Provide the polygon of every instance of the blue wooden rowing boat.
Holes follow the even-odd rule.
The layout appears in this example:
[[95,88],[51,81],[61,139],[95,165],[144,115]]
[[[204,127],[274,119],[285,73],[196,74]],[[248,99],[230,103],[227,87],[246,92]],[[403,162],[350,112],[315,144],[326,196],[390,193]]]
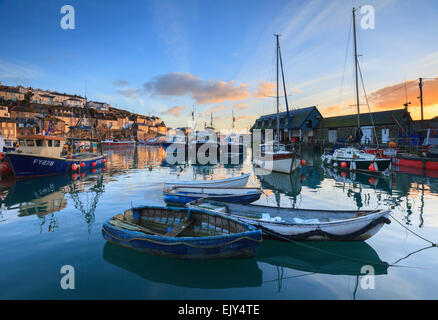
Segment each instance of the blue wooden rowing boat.
[[209,259],[232,258],[247,258],[255,256],[262,241],[262,234],[260,230],[246,224],[219,214],[209,212],[204,210],[181,208],[146,206],[126,210],[124,214],[117,215],[105,222],[102,228],[103,237],[108,241],[121,246],[155,255],[164,256],[181,259]]
[[164,190],[164,200],[167,204],[176,205],[184,205],[190,202],[201,199],[206,199],[218,201],[245,204],[249,204],[259,199],[261,195],[261,191],[260,188],[243,188],[221,187],[191,187],[185,186],[183,187],[175,187],[170,189]]

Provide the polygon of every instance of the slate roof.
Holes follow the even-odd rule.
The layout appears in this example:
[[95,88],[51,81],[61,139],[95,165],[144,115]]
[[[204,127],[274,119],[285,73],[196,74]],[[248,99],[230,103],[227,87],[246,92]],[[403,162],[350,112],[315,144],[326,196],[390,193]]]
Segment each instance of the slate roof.
[[[315,109],[319,112],[315,106],[311,106],[313,107],[308,107],[289,111],[290,116],[291,120],[291,125],[292,129],[297,129],[301,128],[304,123]],[[275,113],[273,114],[265,115],[257,119],[255,123],[251,129],[277,129],[277,114]],[[288,125],[287,112],[279,113],[280,121],[280,129],[287,129]]]
[[[368,113],[360,114],[360,122],[361,126],[372,126],[371,115],[375,126],[382,125],[393,125],[397,123],[394,118],[400,123],[408,121],[412,121],[410,114],[403,109],[397,109],[395,110],[386,111],[378,112],[374,112],[370,114]],[[318,128],[330,128],[353,127],[357,127],[357,115],[356,114],[352,115],[339,116],[335,117],[323,118],[319,124]]]

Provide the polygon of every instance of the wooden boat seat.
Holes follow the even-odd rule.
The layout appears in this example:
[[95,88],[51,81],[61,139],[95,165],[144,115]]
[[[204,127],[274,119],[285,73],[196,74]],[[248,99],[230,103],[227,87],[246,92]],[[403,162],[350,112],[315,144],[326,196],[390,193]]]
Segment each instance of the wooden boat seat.
[[184,230],[191,226],[195,221],[195,219],[193,219],[192,217],[188,219],[183,223],[177,226],[170,231],[165,234],[164,236],[167,237],[176,237],[181,234]]

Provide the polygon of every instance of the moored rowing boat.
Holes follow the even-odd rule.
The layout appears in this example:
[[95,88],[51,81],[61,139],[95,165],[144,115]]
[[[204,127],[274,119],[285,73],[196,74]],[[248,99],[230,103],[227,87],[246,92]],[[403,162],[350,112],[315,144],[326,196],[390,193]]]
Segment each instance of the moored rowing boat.
[[262,239],[261,231],[246,224],[217,213],[196,209],[148,206],[129,209],[123,214],[118,215],[105,222],[102,228],[103,237],[108,241],[121,246],[157,255],[183,259],[207,259],[230,258],[246,258],[254,256],[257,252]]
[[358,211],[322,210],[296,209],[271,207],[256,205],[243,205],[231,203],[223,203],[206,199],[202,199],[188,204],[188,208],[196,208],[224,214],[261,229],[265,237],[280,240],[293,240],[297,241],[324,240],[349,241],[363,241],[375,235],[382,227],[386,223],[390,222],[388,218],[390,212],[386,210]]

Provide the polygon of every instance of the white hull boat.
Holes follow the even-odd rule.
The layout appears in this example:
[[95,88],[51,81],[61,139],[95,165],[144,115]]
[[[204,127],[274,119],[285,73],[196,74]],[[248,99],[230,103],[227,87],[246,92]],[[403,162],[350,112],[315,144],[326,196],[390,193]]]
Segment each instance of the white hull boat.
[[342,241],[363,241],[375,235],[386,223],[390,223],[389,216],[390,210],[356,211],[322,210],[299,209],[270,207],[257,205],[244,205],[200,199],[189,203],[187,207],[194,208],[201,208],[205,210],[209,210],[227,215],[261,229],[265,238],[280,240],[309,241],[323,241],[327,240]]
[[250,174],[242,174],[241,176],[233,177],[225,179],[210,180],[204,181],[173,181],[165,182],[164,189],[169,189],[179,187],[205,187],[228,188],[242,188],[247,185]]

